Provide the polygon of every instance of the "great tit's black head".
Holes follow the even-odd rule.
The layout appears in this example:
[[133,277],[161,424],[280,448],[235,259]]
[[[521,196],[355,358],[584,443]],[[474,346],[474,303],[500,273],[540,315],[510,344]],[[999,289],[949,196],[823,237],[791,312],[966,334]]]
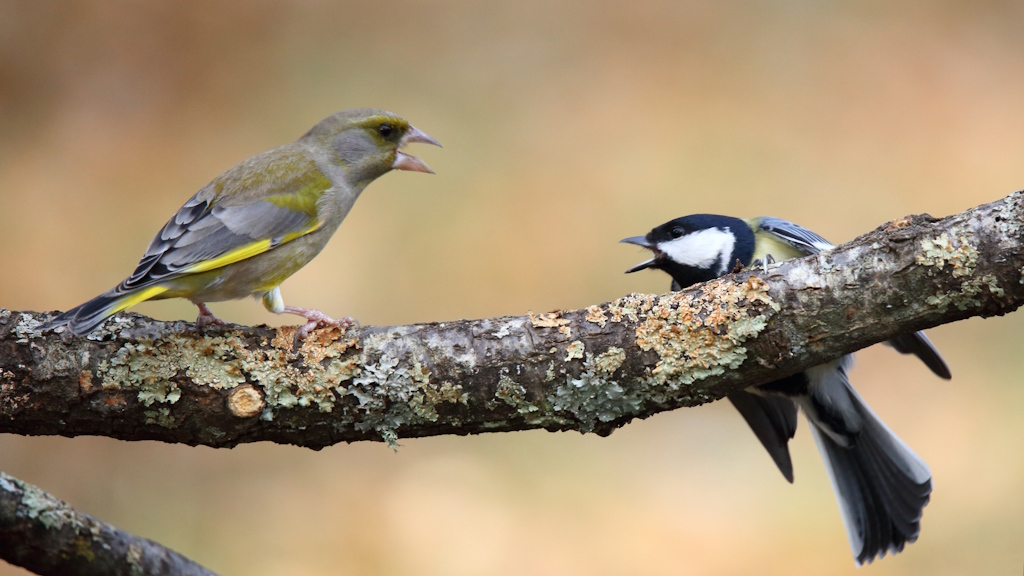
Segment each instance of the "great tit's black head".
[[743,265],[749,264],[753,254],[754,236],[748,225],[742,220],[726,216],[706,214],[695,214],[671,220],[651,230],[647,235],[623,239],[621,242],[639,245],[652,251],[654,257],[627,270],[628,274],[648,268],[664,270],[682,287],[710,280],[728,273],[736,266],[737,261]]

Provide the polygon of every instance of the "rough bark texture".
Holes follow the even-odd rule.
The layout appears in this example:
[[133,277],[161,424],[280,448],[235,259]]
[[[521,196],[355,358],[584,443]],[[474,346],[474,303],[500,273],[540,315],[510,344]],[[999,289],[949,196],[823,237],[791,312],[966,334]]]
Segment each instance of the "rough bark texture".
[[59,500],[35,487],[0,472],[0,557],[12,563],[42,575],[67,576],[116,576],[155,575],[210,576],[214,573],[175,552],[149,540],[133,536],[79,512]]
[[39,330],[50,314],[0,310],[0,432],[34,435],[101,435],[130,440],[150,439],[221,447],[266,440],[318,449],[336,442],[546,428],[607,434],[635,418],[714,400],[737,388],[768,381],[903,333],[974,316],[1000,315],[1015,310],[1024,300],[1024,251],[1021,244],[1024,195],[1017,194],[939,221],[926,215],[905,217],[824,254],[731,275],[678,293],[656,296],[635,294],[582,310],[406,326],[317,331],[299,347],[292,346],[295,328],[234,327],[199,330],[186,322],[160,322],[133,314],[118,315],[86,338]]

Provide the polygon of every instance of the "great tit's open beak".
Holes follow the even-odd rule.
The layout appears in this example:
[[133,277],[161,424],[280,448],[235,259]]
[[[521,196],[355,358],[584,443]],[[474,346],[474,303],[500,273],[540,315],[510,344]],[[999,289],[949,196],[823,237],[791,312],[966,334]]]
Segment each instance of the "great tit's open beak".
[[[434,172],[423,161],[416,157],[396,150],[395,155],[395,159],[392,165],[392,169],[411,171],[415,171],[433,174]],[[410,126],[409,130],[402,138],[399,144],[399,148],[411,143],[420,143],[431,144],[440,147],[442,145],[425,133],[414,127]]]
[[[622,239],[619,243],[625,243],[637,245],[652,250],[656,250],[655,246],[649,242],[645,236],[635,236]],[[655,266],[656,262],[656,257],[633,266],[624,273],[631,273],[646,269]]]

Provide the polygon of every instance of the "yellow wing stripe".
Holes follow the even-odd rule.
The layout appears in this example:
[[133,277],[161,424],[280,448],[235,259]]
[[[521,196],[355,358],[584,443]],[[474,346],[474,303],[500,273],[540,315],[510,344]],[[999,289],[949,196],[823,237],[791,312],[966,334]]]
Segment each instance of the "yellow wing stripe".
[[312,226],[303,230],[287,234],[275,242],[270,239],[259,240],[232,250],[218,257],[202,261],[185,268],[181,272],[185,274],[201,273],[226,266],[258,255],[268,251],[272,248],[310,233],[316,230],[321,226],[319,221]]
[[109,310],[109,316],[142,302],[150,299],[168,290],[168,288],[161,286],[153,286],[146,289],[126,297],[118,302],[114,307]]
[[272,241],[270,239],[266,239],[247,244],[228,252],[218,257],[202,261],[183,269],[181,272],[187,274],[204,272],[226,266],[252,257],[264,253],[270,249]]

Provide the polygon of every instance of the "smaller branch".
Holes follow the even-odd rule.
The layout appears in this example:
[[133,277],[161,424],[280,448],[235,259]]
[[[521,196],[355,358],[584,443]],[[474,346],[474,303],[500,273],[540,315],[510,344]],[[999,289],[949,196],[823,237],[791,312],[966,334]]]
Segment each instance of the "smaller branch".
[[214,573],[177,553],[152,541],[129,534],[80,512],[58,499],[34,486],[0,472],[0,558],[41,575],[70,576],[103,575],[108,576],[145,574],[152,576],[210,576]]

